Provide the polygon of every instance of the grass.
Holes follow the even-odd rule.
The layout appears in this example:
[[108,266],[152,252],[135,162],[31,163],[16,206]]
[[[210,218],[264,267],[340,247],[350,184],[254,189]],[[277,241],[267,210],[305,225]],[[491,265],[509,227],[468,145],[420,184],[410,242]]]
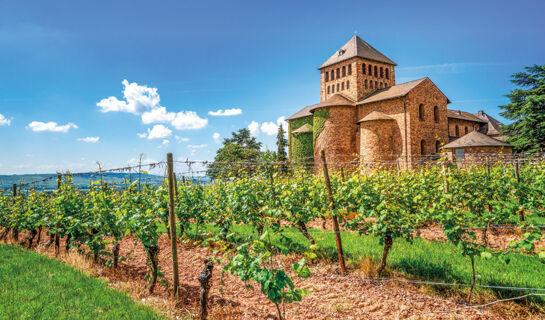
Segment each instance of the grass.
[[[388,268],[398,274],[423,280],[447,282],[452,283],[467,284],[471,282],[471,266],[469,258],[463,256],[455,246],[447,242],[430,241],[418,238],[411,243],[407,241],[395,239],[393,246],[388,257]],[[507,264],[496,258],[485,259],[480,257],[476,257],[477,284],[484,285],[535,288],[545,288],[545,265],[535,257],[518,253],[509,253],[510,262]],[[380,259],[383,247],[379,243],[379,238],[350,232],[342,232],[343,249],[347,260],[355,264],[362,261],[362,258],[369,257],[376,262]],[[277,234],[271,233],[271,242],[279,251],[301,253],[309,250],[309,242],[296,228],[287,228],[281,233]],[[319,247],[316,252],[318,256],[333,261],[337,261],[337,254],[334,233],[324,233],[319,229],[309,229]],[[235,235],[231,241],[238,243],[249,237],[253,239],[257,239],[257,233],[253,227],[244,225],[235,225],[230,229]],[[525,294],[533,291],[520,291],[494,290],[497,295],[503,297],[510,297]],[[201,228],[214,233],[218,231],[215,227],[209,225]],[[192,237],[196,234],[193,226],[186,234]],[[544,298],[537,298],[533,301],[545,302]]]
[[0,244],[0,319],[164,319],[148,307],[134,302],[127,294],[116,291],[108,287],[106,283],[98,279],[88,277],[84,273],[62,263],[34,252],[25,250],[12,246]]

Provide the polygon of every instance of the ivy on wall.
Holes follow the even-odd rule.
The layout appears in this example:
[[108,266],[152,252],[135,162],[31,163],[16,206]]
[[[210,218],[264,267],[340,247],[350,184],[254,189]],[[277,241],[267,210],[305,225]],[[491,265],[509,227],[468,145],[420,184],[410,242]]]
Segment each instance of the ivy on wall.
[[312,157],[314,151],[313,149],[312,132],[303,133],[299,133],[293,134],[293,130],[294,131],[307,124],[312,126],[313,122],[313,118],[309,116],[309,117],[302,118],[295,120],[289,122],[289,155],[290,161],[302,161],[308,157]]
[[324,108],[326,109],[322,109],[314,111],[313,122],[313,146],[314,146],[318,137],[323,130],[325,125],[326,120],[328,119],[330,115],[329,108]]

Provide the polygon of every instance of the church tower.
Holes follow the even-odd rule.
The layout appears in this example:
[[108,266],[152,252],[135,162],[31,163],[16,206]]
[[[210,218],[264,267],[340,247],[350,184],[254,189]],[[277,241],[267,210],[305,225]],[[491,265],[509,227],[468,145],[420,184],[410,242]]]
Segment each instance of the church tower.
[[321,103],[338,93],[354,101],[359,101],[374,91],[395,85],[395,67],[397,64],[374,48],[362,39],[355,35],[344,45],[338,50],[318,68],[321,72]]

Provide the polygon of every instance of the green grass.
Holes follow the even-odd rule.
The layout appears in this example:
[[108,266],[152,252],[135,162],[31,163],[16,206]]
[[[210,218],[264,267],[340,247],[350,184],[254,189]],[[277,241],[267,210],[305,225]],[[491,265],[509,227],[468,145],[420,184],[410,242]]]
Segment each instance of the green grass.
[[[419,238],[410,243],[404,240],[395,240],[392,248],[388,257],[388,268],[409,277],[423,280],[470,284],[471,280],[471,266],[469,257],[464,257],[456,247],[447,242],[430,241]],[[484,285],[538,288],[545,288],[545,265],[536,258],[531,256],[517,253],[509,253],[510,261],[508,265],[496,258],[484,259],[477,257],[476,262],[477,284]],[[349,232],[342,232],[343,250],[348,261],[357,261],[361,257],[369,256],[375,261],[379,261],[383,248],[376,237]],[[302,253],[309,250],[309,242],[296,228],[287,228],[280,234],[272,234],[271,239],[273,246],[282,251]],[[334,233],[321,233],[321,229],[309,229],[318,244],[318,255],[332,261],[337,261],[337,254]],[[255,229],[250,226],[236,225],[230,229],[235,235],[232,241],[236,243],[241,242],[249,236],[254,239],[258,237]],[[522,295],[524,291],[495,290],[496,294],[504,297]],[[196,229],[193,227],[185,234],[193,237]],[[217,229],[212,226],[205,226],[208,231],[215,233]],[[545,299],[533,299],[539,300],[543,303]]]
[[88,277],[84,273],[53,259],[44,256],[37,253],[6,245],[0,244],[0,319],[164,319],[150,308],[135,302],[126,294],[111,289],[101,280]]

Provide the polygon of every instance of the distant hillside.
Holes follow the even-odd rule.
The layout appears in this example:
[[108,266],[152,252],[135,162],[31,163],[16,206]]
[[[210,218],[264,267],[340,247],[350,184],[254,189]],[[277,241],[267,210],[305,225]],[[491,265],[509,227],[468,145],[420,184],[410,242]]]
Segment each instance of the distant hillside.
[[[50,177],[51,179],[44,182],[39,182],[33,185],[33,188],[41,190],[55,190],[57,187],[57,174],[25,174],[23,175],[0,175],[0,189],[12,188],[13,184],[24,184],[43,180]],[[125,184],[126,179],[130,181],[134,181],[138,179],[138,174],[132,173],[104,173],[103,178],[106,183],[121,185]],[[87,189],[92,181],[100,180],[100,176],[96,174],[84,174],[84,175],[73,176],[73,182],[76,187],[82,189]],[[160,185],[163,181],[163,177],[155,175],[143,174],[141,176],[141,183]],[[22,188],[25,189],[29,189],[29,185]]]

